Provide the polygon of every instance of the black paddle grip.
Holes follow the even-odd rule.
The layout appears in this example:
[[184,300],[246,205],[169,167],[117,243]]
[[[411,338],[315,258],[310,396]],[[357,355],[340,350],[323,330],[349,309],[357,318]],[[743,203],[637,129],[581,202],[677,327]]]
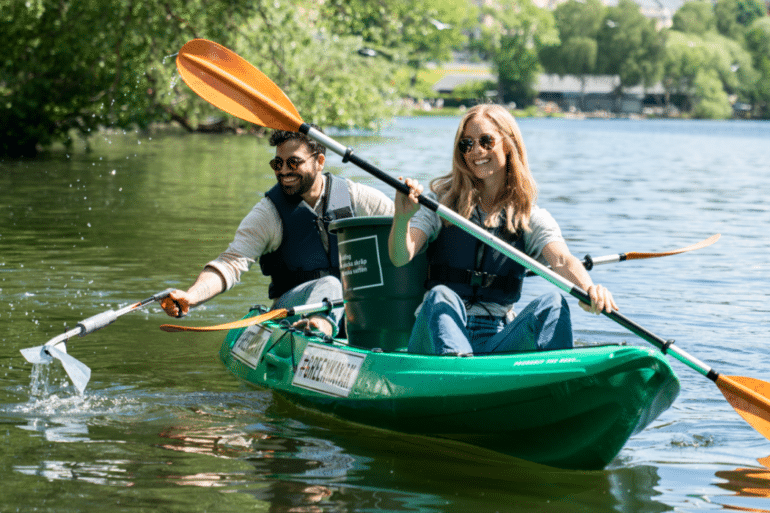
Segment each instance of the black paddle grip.
[[[346,154],[349,161],[377,178],[383,181],[400,192],[408,195],[411,189],[404,183],[389,175],[370,163],[354,154]],[[419,203],[435,212],[439,209],[439,203],[422,195],[418,197]]]

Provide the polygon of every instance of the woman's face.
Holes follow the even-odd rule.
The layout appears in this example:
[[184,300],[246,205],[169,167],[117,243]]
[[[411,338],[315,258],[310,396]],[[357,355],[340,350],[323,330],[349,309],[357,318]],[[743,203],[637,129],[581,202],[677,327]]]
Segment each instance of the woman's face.
[[[460,138],[462,148],[463,142],[472,143],[469,151],[463,155],[467,166],[476,178],[486,181],[492,178],[496,180],[505,178],[506,168],[506,155],[502,136],[494,124],[485,117],[474,117],[467,122]],[[491,148],[485,147],[485,143],[491,142]],[[492,141],[488,141],[491,136]]]

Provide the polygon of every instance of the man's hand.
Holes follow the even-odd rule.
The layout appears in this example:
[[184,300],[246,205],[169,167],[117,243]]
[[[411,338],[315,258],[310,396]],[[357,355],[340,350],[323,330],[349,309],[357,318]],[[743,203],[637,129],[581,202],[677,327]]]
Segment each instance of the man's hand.
[[293,327],[303,330],[318,330],[328,336],[332,336],[333,331],[333,327],[330,321],[324,317],[316,316],[311,316],[311,317],[298,320],[293,325]]
[[180,290],[175,290],[162,300],[160,304],[164,311],[170,316],[180,318],[186,315],[189,311],[191,302],[188,293]]

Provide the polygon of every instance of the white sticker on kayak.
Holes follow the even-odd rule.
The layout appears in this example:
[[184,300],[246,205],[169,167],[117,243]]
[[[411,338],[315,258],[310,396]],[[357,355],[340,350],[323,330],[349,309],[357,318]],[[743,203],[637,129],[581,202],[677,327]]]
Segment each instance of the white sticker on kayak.
[[348,396],[356,380],[366,355],[311,343],[307,345],[303,353],[293,379],[293,385],[333,396],[344,397]]
[[272,330],[267,329],[260,325],[252,325],[245,330],[239,337],[231,349],[231,354],[236,358],[254,370],[258,365],[265,347],[272,334]]

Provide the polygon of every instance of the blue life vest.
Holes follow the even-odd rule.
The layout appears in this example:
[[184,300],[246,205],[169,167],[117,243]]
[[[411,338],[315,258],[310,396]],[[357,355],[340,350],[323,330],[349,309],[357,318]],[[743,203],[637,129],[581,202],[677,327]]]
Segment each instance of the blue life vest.
[[[443,284],[451,288],[465,301],[471,303],[482,302],[491,302],[505,305],[514,303],[520,299],[523,281],[526,271],[524,267],[461,229],[453,225],[448,226],[444,225],[435,241],[431,243],[428,249],[429,266],[426,287],[429,289],[438,284]],[[520,251],[524,251],[524,238],[520,232],[509,237],[502,235],[503,231],[500,227],[488,230],[494,235],[506,241]],[[470,220],[476,224],[481,225],[479,217],[475,211]]]
[[[277,298],[297,285],[328,275],[340,276],[336,234],[329,233],[328,226],[334,220],[354,216],[348,185],[345,179],[326,173],[326,188],[322,199],[324,216],[320,218],[299,196],[286,196],[278,183],[265,194],[274,203],[282,221],[283,232],[281,245],[274,251],[260,256],[259,263],[263,274],[271,277],[268,293],[270,299]],[[320,232],[321,228],[328,234],[329,252],[325,250]]]

